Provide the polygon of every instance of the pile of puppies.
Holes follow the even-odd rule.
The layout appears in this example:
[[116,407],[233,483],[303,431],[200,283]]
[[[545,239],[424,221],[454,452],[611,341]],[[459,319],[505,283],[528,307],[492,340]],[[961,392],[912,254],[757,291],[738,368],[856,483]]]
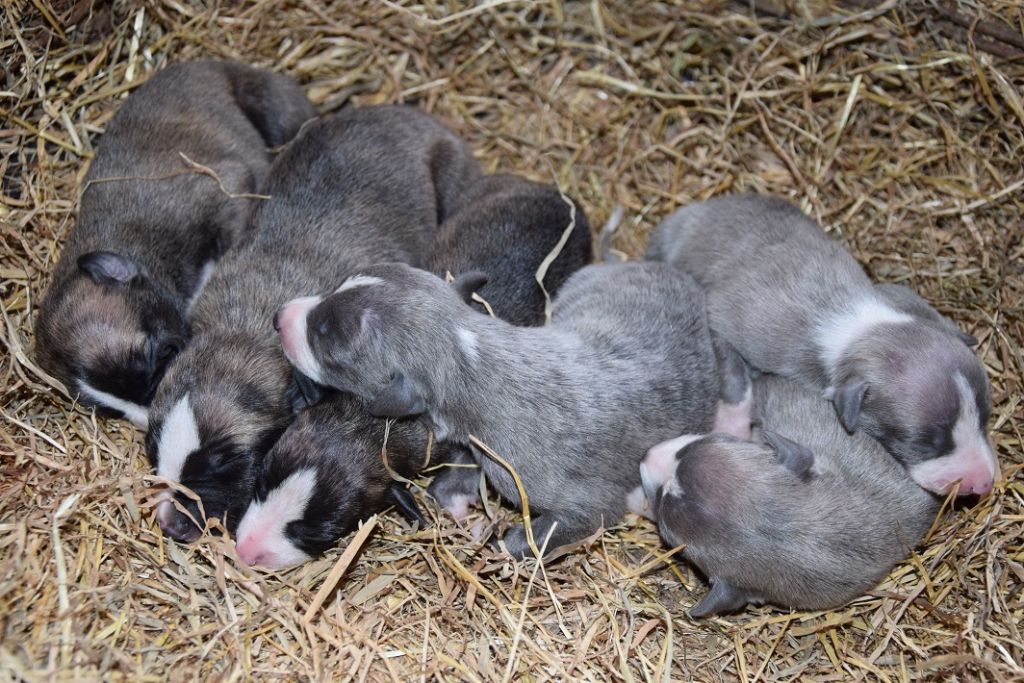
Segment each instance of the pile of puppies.
[[705,616],[760,601],[807,609],[837,606],[870,588],[921,541],[945,492],[986,493],[993,485],[996,462],[985,433],[989,404],[987,378],[965,335],[907,288],[872,284],[851,256],[803,214],[782,200],[753,196],[722,198],[683,208],[656,229],[644,262],[591,264],[591,236],[583,210],[556,189],[513,176],[483,176],[467,144],[430,116],[398,105],[354,108],[321,118],[290,79],[237,63],[198,61],[167,67],[134,93],[111,122],[86,179],[77,229],[67,243],[37,321],[37,356],[84,403],[146,427],[146,455],[170,486],[155,509],[161,530],[179,540],[193,540],[213,517],[234,534],[241,560],[273,568],[301,562],[331,548],[361,520],[392,505],[423,524],[422,512],[400,481],[439,467],[429,492],[457,518],[466,517],[484,479],[509,503],[532,510],[532,525],[510,528],[499,541],[516,558],[575,543],[633,510],[657,520],[662,536],[708,575],[713,589],[691,614]]

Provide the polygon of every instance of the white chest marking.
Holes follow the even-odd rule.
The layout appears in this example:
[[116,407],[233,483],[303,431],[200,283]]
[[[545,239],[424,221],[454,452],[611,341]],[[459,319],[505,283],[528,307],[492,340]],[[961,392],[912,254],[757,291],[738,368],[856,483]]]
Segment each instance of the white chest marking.
[[94,388],[81,379],[78,383],[80,392],[99,405],[121,412],[131,423],[143,429],[148,428],[148,408]]
[[157,475],[171,481],[180,481],[181,473],[188,455],[199,447],[200,441],[194,415],[189,404],[189,395],[187,392],[172,408],[162,426],[157,449],[158,458]]

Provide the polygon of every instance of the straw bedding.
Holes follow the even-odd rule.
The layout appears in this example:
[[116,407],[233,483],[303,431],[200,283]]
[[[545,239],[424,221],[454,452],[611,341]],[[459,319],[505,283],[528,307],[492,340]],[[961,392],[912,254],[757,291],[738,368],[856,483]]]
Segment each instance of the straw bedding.
[[[0,212],[2,325],[0,463],[0,680],[84,679],[593,680],[1024,680],[1024,488],[1021,426],[1024,320],[1024,14],[1015,1],[803,2],[452,2],[192,1],[16,0],[0,9]],[[220,537],[185,547],[162,539],[149,509],[154,485],[134,428],[73,406],[31,360],[32,318],[63,240],[73,226],[81,177],[101,132],[122,99],[156,65],[198,56],[236,57],[295,75],[324,112],[349,104],[410,101],[442,117],[470,141],[486,169],[517,172],[554,183],[581,200],[597,226],[621,203],[626,217],[612,244],[636,257],[655,222],[683,203],[730,191],[755,190],[788,195],[844,241],[877,279],[910,284],[977,338],[993,384],[993,437],[1003,477],[993,496],[946,510],[924,546],[871,594],[836,612],[800,614],[762,607],[698,624],[685,613],[706,588],[687,566],[673,562],[649,523],[632,517],[541,569],[478,547],[473,525],[507,524],[515,516],[494,503],[462,527],[424,500],[436,526],[414,532],[392,513],[375,518],[328,557],[276,575],[247,570]]]

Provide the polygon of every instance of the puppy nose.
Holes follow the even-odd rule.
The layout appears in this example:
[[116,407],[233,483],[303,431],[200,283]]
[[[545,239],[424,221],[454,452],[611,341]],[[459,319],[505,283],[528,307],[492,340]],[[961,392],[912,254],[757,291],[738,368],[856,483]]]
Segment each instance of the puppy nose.
[[159,506],[157,515],[160,528],[165,535],[180,542],[191,542],[197,539],[201,533],[199,529],[189,517],[178,512],[170,501],[163,501]]
[[249,543],[242,541],[235,546],[239,557],[246,565],[251,566],[266,564],[267,556],[265,552],[255,543]]
[[982,475],[982,477],[976,478],[972,481],[966,480],[962,482],[962,486],[966,489],[975,494],[982,495],[989,493],[992,490],[994,482],[993,478]]

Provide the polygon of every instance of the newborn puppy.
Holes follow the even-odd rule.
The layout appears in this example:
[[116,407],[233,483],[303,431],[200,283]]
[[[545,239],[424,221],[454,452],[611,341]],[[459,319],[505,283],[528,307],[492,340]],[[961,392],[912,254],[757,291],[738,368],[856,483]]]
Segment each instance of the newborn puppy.
[[[133,93],[111,121],[85,179],[77,227],[65,246],[36,323],[36,354],[42,367],[59,379],[80,402],[146,427],[148,404],[168,362],[184,346],[188,333],[187,320],[191,306],[221,254],[243,234],[254,200],[230,195],[256,192],[270,165],[268,148],[286,143],[315,112],[301,90],[290,78],[234,62],[192,61],[166,67]],[[211,169],[221,181],[199,171],[181,156]]]
[[[409,518],[423,521],[409,491],[391,477],[381,453],[386,442],[387,465],[402,478],[413,479],[429,464],[449,463],[435,478],[429,492],[457,517],[463,517],[476,499],[480,470],[464,448],[435,442],[428,462],[429,427],[417,418],[392,421],[385,440],[386,421],[371,416],[364,401],[352,395],[333,392],[318,404],[302,411],[267,454],[257,475],[256,496],[239,525],[236,546],[243,562],[277,568],[300,562],[327,551],[362,520],[394,504]],[[477,268],[486,269],[490,281],[478,291],[498,317],[518,325],[538,325],[544,321],[544,296],[534,274],[571,224],[573,214],[557,189],[514,176],[505,175],[482,178],[466,195],[467,205],[443,223],[424,265],[439,275]],[[590,229],[582,209],[576,206],[574,230],[544,278],[545,287],[553,296],[563,282],[591,258]]]
[[[352,109],[310,124],[276,160],[264,191],[272,197],[260,203],[254,214],[251,240],[226,255],[196,304],[193,319],[194,339],[171,365],[153,401],[146,451],[161,477],[189,486],[201,499],[206,517],[218,517],[233,531],[252,497],[255,466],[292,419],[292,404],[300,398],[274,331],[274,315],[285,301],[304,292],[331,290],[346,278],[380,259],[419,262],[437,231],[439,217],[454,209],[480,172],[469,148],[454,134],[430,116],[411,108],[383,106]],[[163,532],[177,539],[192,539],[200,530],[167,499],[160,504],[157,515]],[[178,501],[202,524],[195,504],[179,494]]]
[[557,259],[553,261],[544,277],[544,287],[552,297],[571,275],[592,260],[592,247],[590,226],[581,207],[576,202],[571,208],[557,188],[508,174],[484,177],[467,196],[468,208],[457,213],[443,225],[424,268],[442,276],[447,272],[457,274],[475,270],[486,274],[489,280],[476,293],[490,304],[496,316],[515,325],[540,325],[544,323],[544,294],[535,277],[545,257],[557,247],[564,232],[575,219],[575,225]]
[[643,482],[662,536],[672,546],[687,544],[682,553],[709,577],[712,589],[690,614],[698,618],[764,602],[801,609],[826,609],[840,606],[871,589],[916,546],[930,526],[940,505],[936,497],[917,486],[877,441],[861,433],[847,434],[829,406],[818,394],[781,377],[763,375],[754,382],[754,410],[763,427],[758,444],[722,435],[684,437],[673,454],[653,449],[640,468]]
[[713,330],[729,343],[757,370],[783,375],[814,389],[825,390],[846,430],[858,430],[877,438],[923,488],[942,494],[959,482],[959,492],[983,494],[992,489],[996,468],[995,456],[987,438],[986,425],[990,410],[989,386],[984,368],[954,326],[906,288],[874,287],[851,255],[795,207],[781,199],[740,194],[685,207],[665,220],[652,236],[647,258],[671,262],[692,275],[707,290],[709,322]]
[[[478,272],[461,276],[450,286],[434,275],[397,263],[364,269],[328,298],[297,301],[285,309],[280,332],[286,354],[299,370],[323,384],[361,396],[372,414],[383,417],[423,416],[438,438],[469,447],[473,435],[502,456],[519,475],[528,496],[536,545],[554,548],[581,539],[623,516],[627,493],[639,484],[639,463],[647,448],[684,430],[708,431],[713,423],[719,386],[700,288],[687,275],[665,264],[627,263],[586,266],[567,281],[554,302],[551,325],[537,328],[517,327],[476,312],[464,304],[484,280]],[[499,463],[473,449],[490,483],[506,500],[522,505],[513,477]],[[511,554],[521,557],[532,553],[522,525],[505,534],[504,543]]]

